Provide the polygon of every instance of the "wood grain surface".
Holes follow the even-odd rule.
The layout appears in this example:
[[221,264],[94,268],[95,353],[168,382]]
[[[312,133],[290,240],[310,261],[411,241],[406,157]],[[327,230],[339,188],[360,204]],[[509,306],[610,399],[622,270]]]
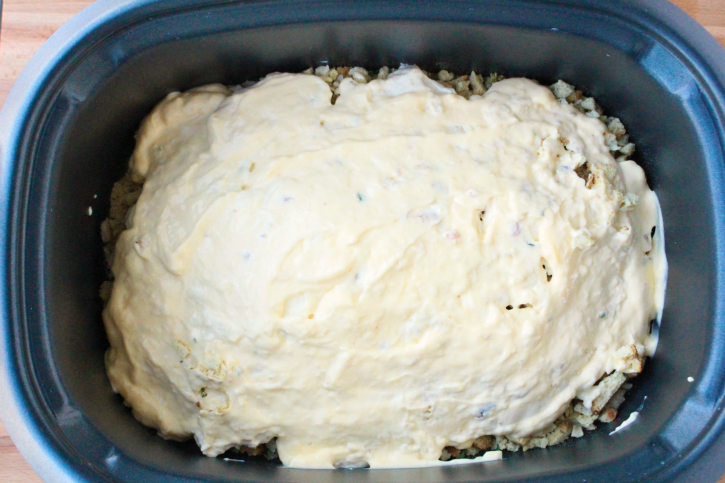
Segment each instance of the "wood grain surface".
[[[2,16],[2,26],[0,32],[0,107],[20,72],[31,57],[53,33],[73,16],[92,3],[92,0],[4,0]],[[15,447],[2,424],[0,422],[0,483],[41,483],[40,479],[31,469]],[[725,47],[725,0],[674,0],[674,3],[703,25],[721,44]],[[725,483],[725,476],[717,482]]]

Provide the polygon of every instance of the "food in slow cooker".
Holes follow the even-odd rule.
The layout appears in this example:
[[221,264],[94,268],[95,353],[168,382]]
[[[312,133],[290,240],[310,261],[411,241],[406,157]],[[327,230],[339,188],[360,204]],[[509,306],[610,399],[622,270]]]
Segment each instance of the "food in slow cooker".
[[375,80],[365,69],[319,67],[304,74],[271,74],[259,82],[234,88],[214,84],[170,95],[143,121],[128,175],[113,189],[111,214],[102,227],[114,278],[104,286],[104,320],[111,345],[106,360],[110,380],[140,421],[172,439],[194,437],[204,453],[213,457],[233,448],[278,455],[285,465],[300,467],[391,467],[422,466],[492,451],[547,447],[614,419],[631,376],[640,372],[654,345],[649,325],[661,309],[665,263],[658,203],[639,166],[628,158],[634,150],[619,119],[605,117],[594,101],[561,80],[549,88],[530,80],[440,72],[433,79],[415,66],[380,70]]

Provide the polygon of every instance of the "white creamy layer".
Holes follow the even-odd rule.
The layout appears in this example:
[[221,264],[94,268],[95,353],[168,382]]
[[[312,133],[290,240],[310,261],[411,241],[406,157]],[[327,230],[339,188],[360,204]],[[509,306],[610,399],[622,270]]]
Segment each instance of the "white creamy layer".
[[[254,446],[276,437],[282,463],[297,467],[327,467],[342,463],[388,467],[436,464],[444,446],[468,447],[477,435],[528,435],[549,425],[578,394],[584,394],[603,374],[621,366],[614,353],[625,344],[644,344],[661,303],[663,251],[652,247],[650,232],[658,223],[658,201],[635,162],[616,163],[604,143],[604,125],[555,100],[550,90],[524,78],[497,82],[485,95],[464,99],[413,68],[403,68],[385,80],[358,85],[346,78],[335,106],[328,85],[313,75],[274,74],[250,88],[234,93],[217,84],[168,96],[144,122],[130,166],[145,183],[128,228],[118,240],[114,265],[115,283],[104,318],[111,345],[106,364],[113,386],[132,406],[137,419],[171,438],[195,437],[205,455],[215,456],[236,445]],[[574,169],[586,162],[593,175],[588,186]]]

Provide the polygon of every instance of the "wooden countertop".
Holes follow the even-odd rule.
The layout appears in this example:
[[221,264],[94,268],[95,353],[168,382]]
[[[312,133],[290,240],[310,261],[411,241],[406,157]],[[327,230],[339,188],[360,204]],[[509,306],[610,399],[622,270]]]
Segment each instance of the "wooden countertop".
[[[24,66],[37,49],[63,24],[94,1],[88,0],[5,0],[2,15],[2,28],[0,32],[0,107],[4,101],[10,89]],[[0,424],[0,483],[41,483],[40,479],[27,464],[15,447],[1,423]],[[725,47],[725,0],[675,0],[673,2],[702,24]],[[725,483],[725,476],[717,482]]]

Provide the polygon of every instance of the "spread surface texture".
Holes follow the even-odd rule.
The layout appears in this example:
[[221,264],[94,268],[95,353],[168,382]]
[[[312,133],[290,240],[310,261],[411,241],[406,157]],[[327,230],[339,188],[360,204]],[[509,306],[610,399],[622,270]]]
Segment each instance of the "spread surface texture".
[[312,74],[273,74],[251,87],[235,91],[217,84],[170,95],[143,121],[130,167],[144,188],[115,247],[113,290],[103,316],[111,345],[106,362],[113,387],[130,403],[137,418],[173,440],[193,436],[205,454],[213,457],[235,446],[255,446],[275,438],[282,463],[297,467],[356,466],[393,467],[435,465],[444,447],[467,448],[480,435],[528,436],[550,425],[576,397],[589,406],[601,376],[624,367],[621,347],[654,348],[649,325],[661,309],[664,259],[663,245],[652,229],[660,230],[658,202],[636,162],[614,160],[605,138],[606,125],[559,101],[548,88],[526,79],[506,79],[467,100],[413,67],[404,67],[383,80],[359,83],[350,77],[341,82],[335,105],[328,84]]

